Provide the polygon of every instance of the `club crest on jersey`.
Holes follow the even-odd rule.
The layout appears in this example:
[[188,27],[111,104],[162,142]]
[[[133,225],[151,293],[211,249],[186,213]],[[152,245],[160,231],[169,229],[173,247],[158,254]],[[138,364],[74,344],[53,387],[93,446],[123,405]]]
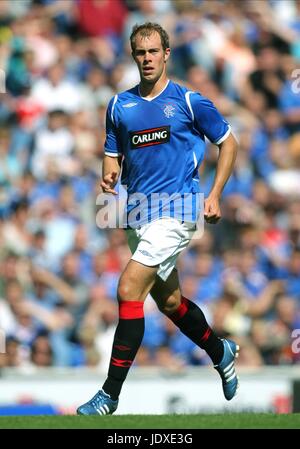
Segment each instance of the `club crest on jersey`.
[[135,149],[155,145],[166,143],[170,141],[170,126],[163,126],[161,127],[153,128],[137,131],[130,132],[130,137],[131,145],[132,149]]
[[170,104],[169,104],[165,105],[165,106],[163,111],[166,117],[169,118],[174,116],[175,114],[175,107]]

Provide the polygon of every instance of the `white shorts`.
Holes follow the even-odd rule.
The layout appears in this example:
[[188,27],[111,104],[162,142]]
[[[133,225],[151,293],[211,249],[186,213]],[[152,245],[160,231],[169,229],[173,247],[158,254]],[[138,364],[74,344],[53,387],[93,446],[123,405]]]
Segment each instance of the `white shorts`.
[[159,265],[157,273],[164,282],[168,278],[176,264],[176,261],[179,255],[188,245],[196,229],[195,223],[181,223],[177,219],[165,217],[154,221],[143,226],[139,229],[130,229],[126,230],[129,247],[132,253],[132,259],[147,266],[154,266]]

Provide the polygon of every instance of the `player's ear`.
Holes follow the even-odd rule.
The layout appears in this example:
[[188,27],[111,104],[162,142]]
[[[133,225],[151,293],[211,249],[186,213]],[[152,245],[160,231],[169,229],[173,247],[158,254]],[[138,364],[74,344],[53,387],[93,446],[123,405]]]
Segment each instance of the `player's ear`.
[[136,56],[135,49],[132,49],[131,54],[132,57],[135,62],[137,61],[136,58]]
[[169,60],[171,50],[169,49],[171,48],[167,48],[165,49],[164,62],[167,62],[168,58]]

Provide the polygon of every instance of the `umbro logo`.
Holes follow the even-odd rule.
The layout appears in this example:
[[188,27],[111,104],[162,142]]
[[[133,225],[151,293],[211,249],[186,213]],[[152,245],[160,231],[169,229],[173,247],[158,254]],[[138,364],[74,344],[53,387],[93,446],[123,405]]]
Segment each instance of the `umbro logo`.
[[129,103],[128,103],[124,105],[121,105],[125,108],[130,108],[135,106],[139,103],[133,102]]
[[138,251],[144,255],[150,257],[152,257],[150,253],[148,251],[139,249]]

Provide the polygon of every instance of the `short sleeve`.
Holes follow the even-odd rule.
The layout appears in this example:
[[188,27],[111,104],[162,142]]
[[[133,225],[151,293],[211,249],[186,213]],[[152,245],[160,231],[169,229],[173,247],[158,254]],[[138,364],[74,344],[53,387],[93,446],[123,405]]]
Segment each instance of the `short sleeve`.
[[122,154],[120,145],[119,141],[117,128],[115,122],[115,106],[117,99],[117,95],[111,99],[108,105],[106,116],[106,138],[104,148],[105,146],[105,155],[116,157]]
[[212,102],[208,99],[196,93],[192,93],[190,96],[191,111],[193,115],[194,119],[194,125],[199,132],[203,134],[213,143],[217,145],[221,144],[229,135],[231,131],[230,125],[229,124],[220,113]]

